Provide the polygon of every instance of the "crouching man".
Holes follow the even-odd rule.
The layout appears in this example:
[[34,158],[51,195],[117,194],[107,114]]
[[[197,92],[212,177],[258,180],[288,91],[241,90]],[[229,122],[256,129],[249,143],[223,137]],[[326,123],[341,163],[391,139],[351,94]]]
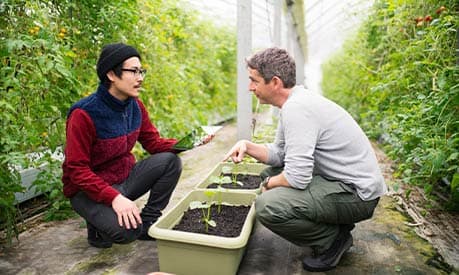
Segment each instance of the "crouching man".
[[[150,119],[146,109],[138,97],[146,71],[142,67],[140,54],[134,47],[120,43],[105,45],[97,62],[97,72],[100,82],[96,91],[73,105],[68,113],[66,131],[65,159],[63,165],[63,192],[69,199],[75,211],[86,220],[89,244],[95,247],[108,248],[114,243],[124,244],[137,240],[153,240],[148,234],[149,227],[161,216],[161,212],[167,205],[180,176],[182,168],[181,161],[172,147],[178,140],[162,138]],[[137,141],[151,154],[148,158],[136,162],[132,150]],[[148,200],[141,211],[137,208],[135,200],[149,192]]]
[[271,144],[258,144],[245,140],[238,141],[225,156],[225,160],[230,158],[235,163],[242,161],[246,154],[271,166],[260,174],[264,180],[263,192],[256,200],[256,216],[259,221],[274,233],[297,245],[311,247],[314,252],[303,259],[303,268],[308,271],[326,271],[335,268],[342,256],[354,244],[351,232],[356,222],[371,218],[380,198],[387,190],[370,142],[355,120],[342,108],[333,102],[318,94],[296,85],[296,72],[294,60],[284,49],[270,48],[255,54],[246,60],[250,80],[249,89],[257,97],[261,104],[268,104],[280,108],[280,116],[275,141]]

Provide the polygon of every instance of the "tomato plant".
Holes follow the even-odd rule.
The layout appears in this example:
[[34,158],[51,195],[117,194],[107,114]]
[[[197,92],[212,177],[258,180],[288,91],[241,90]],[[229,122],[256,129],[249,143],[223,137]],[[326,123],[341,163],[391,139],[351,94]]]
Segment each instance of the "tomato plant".
[[[324,66],[323,89],[325,94],[339,103],[351,112],[370,136],[383,144],[387,153],[397,164],[396,174],[406,184],[421,185],[428,195],[435,189],[445,188],[443,182],[450,183],[459,174],[459,83],[458,31],[459,27],[459,5],[457,1],[436,1],[432,0],[414,1],[388,1],[378,0],[375,4],[370,15],[355,37],[346,42],[343,50],[335,56]],[[450,190],[441,190],[450,195],[450,209],[459,210],[459,201],[454,193],[458,192],[452,186]]]

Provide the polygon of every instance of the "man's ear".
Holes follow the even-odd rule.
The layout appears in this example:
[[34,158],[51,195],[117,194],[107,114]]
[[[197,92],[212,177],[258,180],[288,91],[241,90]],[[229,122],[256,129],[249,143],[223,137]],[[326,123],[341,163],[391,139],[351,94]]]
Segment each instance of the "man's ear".
[[112,82],[113,82],[115,77],[117,77],[114,72],[113,70],[109,70],[111,71],[107,72],[107,74],[106,74],[108,79]]
[[273,85],[274,85],[275,88],[283,88],[283,82],[279,77],[275,76],[271,79]]

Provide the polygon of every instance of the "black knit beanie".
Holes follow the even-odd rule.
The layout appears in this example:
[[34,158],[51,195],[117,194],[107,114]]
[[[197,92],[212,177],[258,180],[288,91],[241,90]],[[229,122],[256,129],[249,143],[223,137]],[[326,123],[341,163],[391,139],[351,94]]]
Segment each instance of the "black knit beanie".
[[140,55],[134,47],[121,43],[115,43],[113,44],[108,44],[104,46],[101,53],[97,63],[97,73],[100,80],[103,81],[106,76],[106,73],[127,59],[134,56],[138,57],[140,60]]

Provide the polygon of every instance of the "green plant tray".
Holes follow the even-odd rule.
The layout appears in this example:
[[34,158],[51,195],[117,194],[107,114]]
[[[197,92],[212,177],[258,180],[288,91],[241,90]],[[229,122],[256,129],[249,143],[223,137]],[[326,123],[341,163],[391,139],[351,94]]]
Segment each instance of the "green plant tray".
[[[269,166],[261,163],[245,163],[235,164],[231,162],[221,162],[216,165],[211,172],[207,175],[205,179],[196,186],[196,189],[206,189],[209,185],[213,183],[211,180],[212,177],[221,175],[223,166],[230,166],[233,170],[234,173],[253,175],[260,175],[261,172]],[[236,189],[238,188],[226,189],[235,192],[250,193],[254,193],[258,194],[261,193],[261,183],[260,187],[256,189]]]
[[204,194],[204,190],[194,190],[189,193],[172,208],[161,217],[149,228],[149,235],[156,238],[160,271],[183,275],[190,274],[211,275],[220,274],[218,275],[236,274],[246,246],[253,227],[255,216],[254,201],[257,195],[253,193],[240,193],[228,191],[222,193],[221,202],[233,205],[242,205],[251,206],[240,235],[237,237],[225,237],[174,230],[172,229],[181,219],[184,212],[188,209],[190,202],[195,201],[210,202],[210,199]]

